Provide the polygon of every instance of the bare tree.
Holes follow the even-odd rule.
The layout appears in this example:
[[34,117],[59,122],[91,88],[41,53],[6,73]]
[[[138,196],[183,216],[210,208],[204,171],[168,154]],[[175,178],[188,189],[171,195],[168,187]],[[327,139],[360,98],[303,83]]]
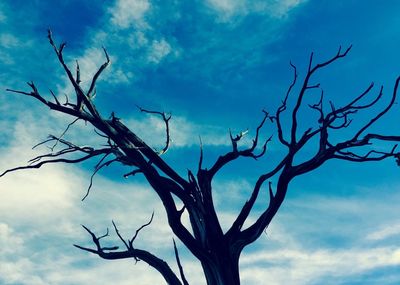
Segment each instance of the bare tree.
[[[76,94],[74,101],[68,97],[66,103],[61,103],[54,94],[51,100],[46,99],[38,90],[33,82],[28,83],[31,91],[7,90],[16,93],[33,97],[52,110],[72,116],[74,120],[67,128],[64,133],[79,119],[94,126],[97,134],[108,143],[102,148],[81,146],[57,136],[51,136],[40,144],[51,143],[58,146],[59,151],[53,147],[50,152],[32,159],[29,165],[6,170],[0,176],[12,171],[40,167],[46,164],[57,163],[77,163],[95,158],[100,159],[95,167],[93,175],[104,167],[113,163],[119,163],[131,167],[132,171],[124,176],[143,175],[164,205],[169,225],[174,234],[200,262],[208,285],[231,285],[240,284],[239,263],[240,254],[245,247],[257,240],[268,226],[284,201],[289,185],[294,178],[317,169],[331,159],[359,162],[379,161],[389,158],[395,158],[399,164],[400,154],[396,149],[400,136],[370,132],[370,128],[393,107],[395,103],[400,77],[396,80],[388,103],[374,115],[370,115],[369,120],[354,127],[352,123],[358,112],[379,106],[383,98],[383,87],[379,88],[378,92],[369,99],[374,83],[370,84],[364,91],[349,102],[340,107],[335,106],[333,102],[326,103],[320,85],[312,82],[314,74],[344,57],[349,53],[351,46],[343,51],[339,48],[337,54],[323,62],[315,64],[311,53],[305,76],[299,84],[297,69],[292,63],[293,79],[280,105],[274,113],[263,111],[263,117],[256,129],[252,144],[247,148],[240,147],[239,143],[245,133],[234,135],[230,134],[232,149],[216,159],[215,163],[208,167],[204,167],[202,147],[196,174],[189,169],[186,177],[182,176],[160,156],[168,150],[170,143],[169,125],[171,117],[163,112],[153,111],[140,108],[141,111],[159,116],[165,122],[166,142],[164,149],[157,152],[126,126],[113,114],[108,118],[103,117],[96,108],[93,99],[97,80],[110,63],[108,53],[104,48],[105,60],[93,77],[87,91],[81,87],[80,71],[78,61],[74,74],[64,61],[63,52],[65,44],[56,45],[49,30],[48,38]],[[273,137],[261,142],[260,133],[266,123],[271,123],[276,129],[277,139],[286,151],[280,161],[258,177],[250,196],[243,204],[241,210],[228,230],[223,232],[214,205],[212,187],[213,178],[226,165],[242,157],[253,159],[261,158],[267,151],[267,145]],[[168,284],[189,284],[185,277],[176,245],[174,240],[174,250],[180,274],[173,272],[167,263],[147,250],[136,248],[134,244],[140,230],[152,223],[152,217],[150,221],[138,229],[130,239],[123,237],[114,222],[114,230],[124,247],[121,251],[118,246],[103,247],[100,240],[110,233],[99,236],[83,225],[93,241],[93,248],[74,245],[80,249],[94,254],[104,259],[119,259],[130,258],[143,261],[158,270]],[[269,192],[269,200],[264,202],[264,210],[253,222],[248,219],[262,188],[267,188]],[[300,110],[308,110],[319,116],[315,124],[303,131],[300,125]],[[321,90],[320,98],[313,104],[307,104],[306,96],[311,90]],[[346,128],[350,136],[337,142],[333,141],[331,135]],[[309,158],[299,155],[306,145],[315,145],[314,154]],[[392,146],[387,150],[378,150],[375,143],[384,141]],[[189,215],[190,227],[184,225],[181,218],[184,211]],[[295,86],[299,87],[297,96],[292,95]],[[74,159],[69,158],[69,154],[78,154]],[[182,209],[178,208],[177,201],[184,205]],[[271,180],[278,181],[273,186]],[[246,221],[251,225],[244,227]]]

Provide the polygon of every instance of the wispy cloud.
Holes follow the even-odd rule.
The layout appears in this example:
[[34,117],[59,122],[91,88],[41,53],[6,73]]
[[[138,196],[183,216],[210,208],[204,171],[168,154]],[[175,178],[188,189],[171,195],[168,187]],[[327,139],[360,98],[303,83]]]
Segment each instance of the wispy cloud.
[[[365,198],[349,199],[330,199],[330,203],[321,202],[321,199],[327,202],[329,200],[319,196],[298,198],[288,201],[288,208],[280,212],[267,230],[266,238],[262,237],[255,249],[249,250],[241,257],[242,278],[245,284],[257,284],[262,281],[271,284],[341,284],[341,280],[350,280],[354,278],[362,280],[363,276],[375,270],[382,270],[400,265],[400,252],[395,241],[386,242],[385,238],[392,237],[398,234],[396,216],[392,216],[393,221],[387,219],[392,212],[396,210],[399,199],[398,195],[393,195],[387,200],[379,202],[373,197],[366,193]],[[361,232],[354,231],[354,218],[370,214],[372,207],[376,213],[381,213],[372,219],[359,219],[357,227]],[[327,245],[321,240],[325,238],[338,240],[345,239],[346,243],[340,243]],[[380,229],[375,230],[377,223],[387,224]],[[321,221],[320,227],[313,220]],[[260,246],[265,246],[264,250],[260,251]],[[347,220],[340,217],[347,216]],[[353,226],[352,231],[348,229]]]
[[[256,284],[259,282],[264,281],[270,284],[319,284],[320,281],[326,284],[339,284],[339,280],[356,275],[365,274],[372,270],[384,267],[400,266],[400,250],[395,247],[377,247],[375,248],[351,248],[332,250],[334,249],[306,250],[289,248],[270,252],[266,252],[244,256],[241,261],[241,265],[247,268],[243,270],[242,278],[244,282],[248,284]],[[285,272],[290,272],[290,274],[285,274]]]
[[2,254],[6,255],[15,254],[15,250],[17,249],[17,252],[23,245],[23,238],[17,233],[15,233],[13,229],[8,225],[4,223],[0,223],[0,244],[4,245],[8,245],[7,246],[2,248]]
[[3,3],[2,5],[0,2],[0,23],[5,23],[7,20],[6,13],[5,11],[6,9]]
[[162,40],[154,40],[152,43],[150,50],[149,49],[148,60],[149,62],[157,64],[158,63],[166,56],[171,52],[171,47],[168,42],[164,39],[160,39]]
[[[103,263],[93,255],[86,259],[87,254],[72,248],[72,243],[90,244],[90,238],[78,225],[83,223],[97,231],[102,232],[110,225],[111,219],[115,220],[124,234],[130,237],[138,227],[148,221],[152,211],[155,211],[156,215],[151,227],[155,227],[160,234],[156,235],[147,232],[147,229],[142,232],[136,244],[157,252],[162,256],[173,247],[159,247],[167,243],[172,244],[172,234],[166,223],[161,205],[151,190],[143,185],[128,183],[117,184],[97,176],[93,191],[85,203],[80,202],[88,185],[90,174],[73,166],[54,165],[37,170],[10,173],[0,180],[2,198],[0,202],[0,215],[2,219],[0,226],[0,244],[3,249],[0,258],[0,283],[35,284],[84,284],[93,283],[98,276],[104,276],[105,280],[121,280],[121,284],[125,284],[126,274],[112,276],[116,268],[133,268],[132,262]],[[36,154],[36,151],[26,152],[32,142],[38,139],[37,131],[41,126],[33,124],[28,128],[23,124],[16,124],[11,145],[6,149],[0,149],[3,158],[0,164],[1,171],[19,164]],[[136,284],[160,283],[160,278],[158,274],[143,273]],[[138,272],[149,270],[147,266],[139,265]],[[76,262],[85,264],[86,269],[78,268]],[[113,199],[108,199],[109,191],[114,191]],[[119,243],[115,237],[109,241]],[[171,255],[166,253],[167,259]],[[103,208],[99,214],[99,208]]]
[[[0,227],[0,242],[2,247],[13,248],[0,257],[0,281],[24,284],[86,284],[95,282],[101,276],[102,280],[114,280],[126,285],[135,280],[136,284],[162,283],[158,273],[149,273],[149,267],[140,262],[138,266],[124,260],[113,262],[105,261],[77,250],[71,250],[72,242],[91,246],[90,238],[78,225],[85,224],[99,234],[104,233],[111,220],[115,221],[123,235],[130,237],[138,227],[148,221],[153,210],[155,214],[154,222],[140,233],[135,246],[153,251],[169,262],[176,268],[171,245],[172,234],[167,224],[162,206],[151,189],[141,184],[133,182],[114,182],[99,176],[95,178],[95,185],[85,203],[79,202],[85,191],[90,173],[72,166],[55,165],[36,171],[26,171],[9,175],[0,180],[3,198],[0,202],[0,213],[2,220]],[[267,236],[262,238],[255,246],[256,250],[249,249],[242,255],[241,264],[242,280],[244,284],[258,284],[263,281],[272,284],[328,284],[337,284],[339,280],[365,274],[373,270],[400,265],[400,250],[392,244],[385,243],[385,238],[396,234],[394,230],[388,230],[393,221],[386,221],[387,226],[374,230],[378,220],[390,216],[390,212],[397,211],[399,197],[391,196],[380,204],[368,194],[362,199],[328,199],[317,196],[310,196],[288,201],[288,208],[279,214],[267,231]],[[38,136],[37,129],[47,127],[44,122],[38,121],[37,128],[22,123],[16,125],[12,145],[6,150],[0,151],[3,159],[0,165],[2,170],[31,156],[25,151]],[[247,194],[242,192],[251,190],[251,186],[246,180],[215,184],[215,191],[222,189],[229,194],[231,203],[236,204]],[[182,258],[192,282],[199,285],[203,282],[200,266],[183,249]],[[366,229],[361,235],[338,230],[353,226],[352,216],[368,214],[372,206],[379,215],[373,219],[364,219],[359,227]],[[346,236],[349,245],[333,247],[324,246],[318,239],[332,233],[329,229],[335,229],[337,234]],[[232,210],[220,208],[220,219],[229,224],[235,215]],[[149,123],[153,118],[149,116],[143,127],[164,129],[162,123]],[[304,221],[317,217],[321,222],[321,228],[314,222],[308,224]],[[111,234],[107,244],[119,244],[117,237]],[[311,237],[314,243],[304,242]],[[127,271],[132,272],[132,278],[126,275]],[[342,216],[348,217],[347,221],[339,218]]]
[[294,9],[303,4],[307,2],[309,0],[285,0],[281,1],[272,0],[268,1],[265,7],[265,9],[268,13],[274,17],[276,17],[280,18],[288,16],[289,13]]
[[[70,54],[66,51],[65,56],[71,59],[69,65],[71,69],[75,69],[75,58],[79,62],[81,70],[82,80],[82,84],[87,84],[94,74],[105,60],[105,57],[101,48],[102,44],[108,51],[112,62],[99,79],[98,82],[105,82],[112,85],[130,84],[136,80],[136,69],[140,70],[144,66],[155,66],[168,57],[178,57],[179,53],[166,38],[155,32],[151,24],[147,19],[147,15],[152,11],[152,4],[146,0],[119,0],[107,9],[107,11],[103,16],[102,26],[95,29],[89,29],[87,35],[88,43],[84,50],[75,50]],[[61,93],[72,93],[71,86],[64,75],[60,80],[64,82],[58,86]]]
[[5,32],[4,33],[0,33],[0,63],[7,65],[11,65],[15,63],[16,61],[14,52],[17,48],[26,47],[32,44],[32,42],[28,40],[29,41],[23,41],[15,35],[11,33]]
[[[281,42],[270,50],[270,44],[286,34],[281,25],[289,23],[298,8],[306,2],[302,0],[265,1],[235,0],[178,1],[117,0],[101,4],[104,8],[90,24],[82,21],[79,43],[66,46],[65,57],[73,70],[76,58],[80,62],[83,85],[88,84],[91,77],[105,59],[101,46],[105,46],[110,53],[112,64],[100,79],[98,93],[107,84],[107,92],[125,93],[123,89],[136,82],[141,94],[171,95],[171,102],[189,98],[179,94],[206,86],[222,86],[220,90],[224,100],[238,101],[234,104],[240,111],[249,93],[243,92],[243,97],[232,97],[230,91],[240,84],[254,86],[253,93],[260,93],[259,86],[265,82],[251,81],[253,76],[269,76],[255,69],[280,57],[281,48],[286,53],[309,48],[305,34],[311,32],[319,42],[318,30],[290,29],[290,41],[305,39],[304,46],[290,50]],[[111,219],[115,221],[124,236],[131,237],[137,228],[148,221],[154,209],[155,215],[153,223],[141,232],[134,246],[151,250],[170,263],[178,273],[172,250],[172,233],[168,226],[163,208],[152,189],[132,178],[125,180],[114,180],[121,168],[105,169],[95,179],[91,193],[84,203],[80,202],[86,191],[91,173],[89,163],[82,166],[51,165],[41,169],[10,174],[0,179],[0,283],[31,285],[60,284],[97,284],[99,279],[104,283],[133,284],[161,284],[165,281],[142,261],[135,266],[133,260],[106,261],[72,247],[73,242],[92,247],[91,239],[79,225],[83,223],[101,235],[110,227],[110,236],[102,240],[108,244],[122,245],[112,230]],[[243,253],[241,267],[243,284],[350,284],[348,280],[357,280],[359,284],[397,284],[400,276],[394,271],[384,277],[385,272],[400,265],[398,208],[400,197],[381,185],[379,197],[373,195],[375,188],[344,197],[305,194],[297,198],[290,197],[267,230],[267,234]],[[4,28],[0,34],[0,88],[26,89],[23,82],[30,80],[37,82],[41,92],[59,83],[59,93],[73,94],[57,61],[48,44],[41,26],[36,25],[41,19],[40,9],[17,11],[29,21],[22,26],[13,23],[21,18],[8,11],[7,3],[0,3],[0,24]],[[47,111],[32,100],[10,94],[0,97],[0,156],[0,170],[19,165],[36,155],[49,150],[45,147],[31,150],[32,145],[44,139],[49,133],[60,135],[71,119]],[[206,147],[223,146],[231,150],[228,128],[205,123],[207,116],[198,121],[182,116],[173,116],[171,120],[172,149],[199,146],[199,135]],[[216,204],[222,224],[230,225],[252,188],[252,184],[225,171],[225,181],[214,183]],[[133,119],[128,117],[124,122],[157,150],[165,144],[165,125],[157,116],[139,114]],[[103,143],[84,122],[78,122],[65,137],[79,144],[98,145]],[[189,251],[181,246],[182,259],[191,284],[205,284],[201,266],[189,256]],[[157,76],[165,78],[165,73],[174,79],[157,89]],[[199,107],[182,104],[187,114]],[[254,98],[260,102],[272,99],[264,94]],[[36,1],[34,7],[49,5],[50,1]],[[72,41],[69,37],[61,39],[53,30],[57,42]],[[237,116],[217,110],[219,116]],[[207,104],[215,98],[211,95],[203,100]],[[184,92],[175,86],[176,82],[182,83]],[[263,202],[268,202],[268,193],[264,192]],[[345,27],[326,25],[332,30]],[[186,213],[184,223],[189,224]],[[107,180],[102,174],[111,176]]]
[[[199,137],[201,137],[202,143],[205,145],[215,146],[222,145],[230,145],[229,132],[221,127],[209,125],[204,125],[192,122],[184,117],[177,116],[173,116],[170,122],[171,147],[189,147],[195,145],[199,145],[200,143]],[[127,119],[126,124],[145,141],[151,143],[155,147],[161,147],[164,145],[166,137],[165,124],[160,118],[149,115],[144,115],[142,119]]]
[[144,17],[146,13],[150,10],[151,5],[149,1],[145,0],[117,0],[115,5],[108,10],[111,16],[111,23],[117,27],[122,28],[128,28],[135,25],[145,25]]
[[217,19],[221,22],[231,22],[246,16],[250,14],[261,14],[268,15],[272,17],[279,18],[286,17],[290,11],[299,5],[307,1],[308,0],[287,0],[281,1],[271,0],[265,1],[233,0],[207,0],[208,6],[217,13],[219,17]]
[[4,34],[0,34],[0,45],[7,49],[10,48],[14,48],[20,45],[20,40],[19,42],[18,38],[13,35],[9,33],[2,33]]
[[400,236],[400,222],[397,222],[397,223],[386,225],[375,231],[367,235],[366,239],[369,240],[377,241],[382,240],[393,237]]

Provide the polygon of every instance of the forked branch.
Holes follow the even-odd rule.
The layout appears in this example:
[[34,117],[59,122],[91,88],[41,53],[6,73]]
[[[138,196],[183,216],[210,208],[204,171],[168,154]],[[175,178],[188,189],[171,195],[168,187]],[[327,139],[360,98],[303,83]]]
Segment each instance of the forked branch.
[[230,162],[240,157],[249,157],[255,159],[262,157],[266,152],[267,148],[267,144],[272,140],[272,136],[265,140],[261,148],[261,150],[258,154],[254,152],[259,144],[260,131],[266,122],[267,118],[270,118],[269,113],[264,110],[263,111],[264,116],[256,129],[256,133],[254,138],[250,147],[242,150],[238,149],[238,143],[248,131],[242,132],[234,137],[230,132],[230,136],[232,144],[232,150],[224,155],[220,156],[214,164],[208,171],[209,175],[210,175],[210,179],[224,166]]
[[104,259],[113,260],[120,259],[133,258],[136,262],[141,260],[145,262],[158,271],[169,285],[182,285],[182,283],[166,262],[148,251],[140,249],[134,248],[132,244],[128,244],[122,237],[119,232],[114,222],[113,221],[114,228],[117,234],[126,246],[127,250],[123,251],[116,251],[120,248],[118,246],[102,247],[101,244],[100,239],[109,236],[108,228],[106,233],[98,238],[90,229],[83,225],[82,226],[89,234],[91,237],[96,248],[90,248],[74,244],[74,246],[82,250],[95,254]]
[[[356,162],[379,161],[393,157],[400,166],[400,153],[397,149],[397,144],[400,140],[400,136],[375,134],[363,134],[392,108],[396,101],[400,78],[396,79],[392,95],[388,104],[380,112],[354,132],[354,136],[350,139],[335,143],[329,141],[329,133],[349,127],[355,114],[376,105],[383,97],[382,87],[374,98],[366,103],[362,103],[373,87],[373,83],[369,85],[363,92],[341,108],[337,108],[330,102],[330,110],[326,111],[323,104],[324,100],[323,91],[318,102],[308,106],[312,109],[317,111],[319,116],[317,129],[308,128],[299,139],[296,135],[298,111],[304,103],[304,97],[308,89],[316,88],[318,84],[309,85],[310,77],[318,70],[347,55],[351,46],[346,51],[342,53],[340,48],[336,55],[325,62],[313,66],[312,62],[313,56],[311,54],[309,67],[294,107],[291,113],[292,117],[292,123],[289,129],[291,139],[289,145],[283,136],[284,130],[280,122],[280,117],[287,108],[286,100],[295,83],[297,75],[294,66],[295,74],[294,79],[288,90],[286,96],[273,119],[276,123],[280,142],[288,148],[288,152],[277,166],[271,171],[260,176],[256,183],[250,198],[244,205],[240,213],[227,233],[228,236],[243,246],[247,245],[257,239],[268,225],[278,210],[284,199],[290,182],[293,178],[316,169],[330,159],[339,159]],[[242,226],[248,217],[264,182],[278,174],[278,181],[275,193],[269,183],[269,200],[264,211],[252,225],[243,231]],[[297,165],[292,164],[300,150],[315,136],[319,136],[319,148],[316,154],[309,159],[301,162],[301,157],[297,158]],[[394,142],[394,145],[387,151],[374,149],[376,141]]]
[[296,136],[298,125],[298,113],[301,105],[302,105],[304,97],[307,90],[319,87],[319,84],[310,85],[309,83],[312,76],[316,71],[336,61],[337,60],[346,56],[350,50],[352,46],[349,46],[342,54],[341,50],[341,46],[336,55],[328,60],[324,62],[317,64],[313,67],[313,53],[311,53],[308,70],[303,82],[302,87],[297,98],[296,103],[293,109],[292,114],[291,137],[290,145],[296,145],[298,141]]

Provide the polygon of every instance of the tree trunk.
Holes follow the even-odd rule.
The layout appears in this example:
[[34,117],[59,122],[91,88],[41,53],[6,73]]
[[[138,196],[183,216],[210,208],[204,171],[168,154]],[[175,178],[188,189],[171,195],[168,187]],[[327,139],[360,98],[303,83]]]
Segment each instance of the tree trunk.
[[210,259],[202,262],[202,265],[205,276],[206,277],[207,285],[240,285],[239,266],[239,254],[233,253],[227,244],[221,243],[221,244],[213,246],[214,249],[210,252]]
[[206,263],[202,263],[203,270],[207,281],[207,285],[240,285],[239,269],[238,265],[238,261],[230,260],[220,260],[215,263],[213,262]]

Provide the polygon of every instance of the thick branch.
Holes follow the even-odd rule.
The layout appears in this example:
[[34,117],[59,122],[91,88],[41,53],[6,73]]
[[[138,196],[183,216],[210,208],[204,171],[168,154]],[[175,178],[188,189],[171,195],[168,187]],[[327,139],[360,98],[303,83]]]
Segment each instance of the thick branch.
[[[275,175],[285,167],[290,159],[290,156],[287,156],[271,171],[267,173],[260,176],[255,184],[254,188],[249,199],[243,206],[239,214],[226,234],[228,237],[232,237],[236,235],[242,228],[252,209],[258,197],[260,190],[264,183],[264,182]],[[274,199],[273,192],[269,191],[270,197],[269,208]]]
[[282,171],[279,178],[275,195],[273,195],[271,185],[269,185],[269,189],[270,197],[268,205],[265,210],[253,224],[249,227],[238,234],[235,241],[238,247],[242,248],[249,244],[253,242],[262,234],[264,230],[269,224],[277,212],[284,200],[286,196],[288,185],[293,176],[292,170],[290,166],[285,166]]
[[158,271],[169,285],[183,285],[178,278],[166,262],[153,254],[147,251],[130,247],[125,251],[114,251],[118,250],[118,246],[103,248],[100,243],[100,239],[109,235],[107,230],[107,234],[100,237],[97,237],[91,230],[84,226],[82,227],[90,234],[95,245],[96,249],[89,248],[78,245],[73,245],[80,249],[97,255],[104,259],[113,260],[120,259],[133,258],[138,261],[138,260],[142,260]]

